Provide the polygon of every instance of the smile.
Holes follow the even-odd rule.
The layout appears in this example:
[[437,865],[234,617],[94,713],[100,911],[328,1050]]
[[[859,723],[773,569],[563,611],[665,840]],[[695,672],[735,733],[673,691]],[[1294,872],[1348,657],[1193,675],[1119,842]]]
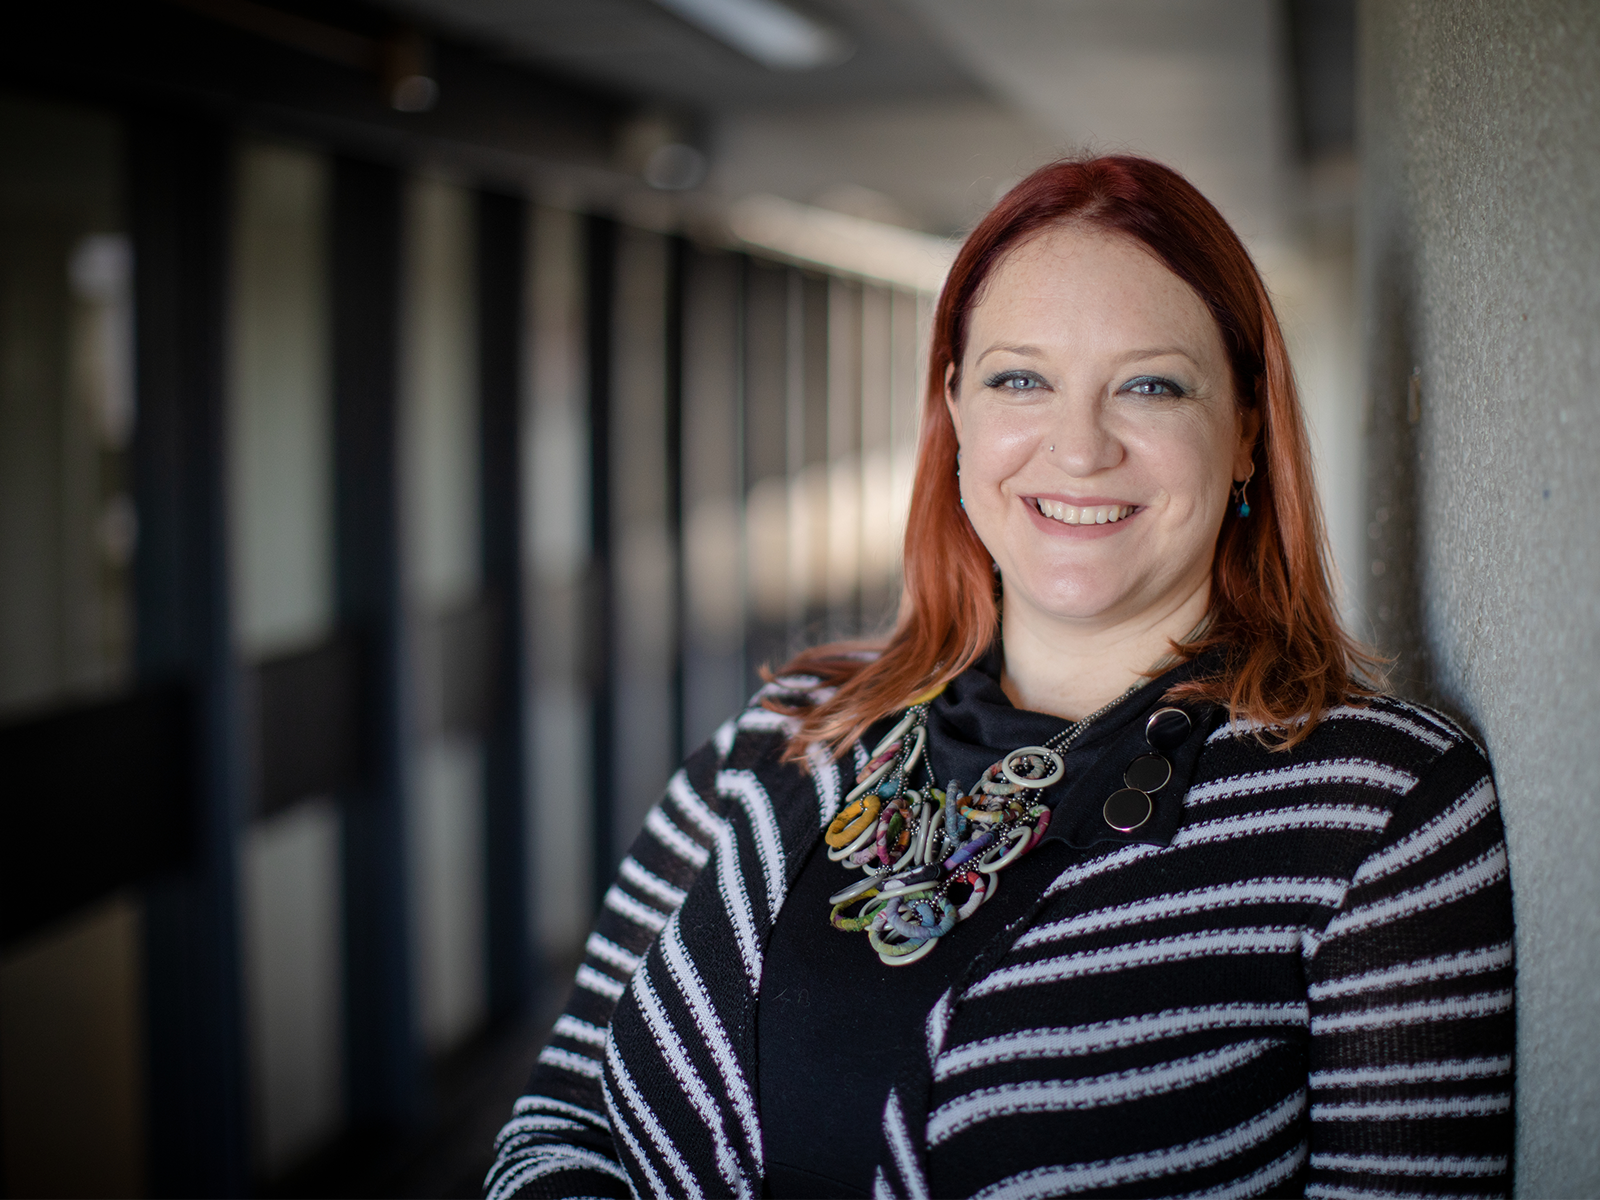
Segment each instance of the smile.
[[1107,505],[1076,507],[1063,502],[1042,498],[1033,498],[1032,503],[1042,515],[1068,525],[1090,525],[1115,523],[1133,514],[1138,508],[1133,505]]

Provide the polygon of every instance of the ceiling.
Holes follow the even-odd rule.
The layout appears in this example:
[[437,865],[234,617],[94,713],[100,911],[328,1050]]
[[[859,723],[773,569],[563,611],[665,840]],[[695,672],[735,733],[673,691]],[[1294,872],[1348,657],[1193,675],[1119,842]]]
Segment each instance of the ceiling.
[[1352,0],[782,0],[849,39],[856,49],[845,62],[808,71],[772,71],[650,0],[384,0],[387,7],[514,62],[626,97],[644,113],[665,114],[710,155],[703,191],[727,199],[763,192],[945,235],[962,232],[1017,178],[1056,155],[1087,150],[1149,153],[1187,172],[1249,238],[1272,238],[1294,208],[1305,149],[1346,149],[1349,69]]
[[765,106],[979,95],[979,88],[914,11],[893,0],[785,0],[788,5],[845,34],[855,51],[842,63],[809,71],[771,70],[734,50],[652,0],[389,0],[389,7],[408,11],[438,28],[495,48],[508,59],[611,89],[647,104],[704,114],[728,112],[752,105]]
[[1145,153],[1183,170],[1245,231],[1268,233],[1282,207],[1284,180],[1292,143],[1281,5],[1275,0],[914,0],[907,0],[976,77],[999,97],[1074,148]]

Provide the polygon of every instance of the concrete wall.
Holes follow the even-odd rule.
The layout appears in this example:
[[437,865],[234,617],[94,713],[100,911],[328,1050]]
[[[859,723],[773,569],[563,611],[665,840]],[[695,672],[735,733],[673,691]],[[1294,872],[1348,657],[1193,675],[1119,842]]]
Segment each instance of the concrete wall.
[[1363,0],[1361,112],[1365,175],[1360,251],[1367,348],[1369,563],[1366,608],[1381,646],[1399,654],[1399,688],[1454,711],[1484,735],[1494,761],[1510,843],[1519,943],[1518,1194],[1534,1198],[1600,1195],[1600,719],[1600,31],[1600,7],[1591,0]]

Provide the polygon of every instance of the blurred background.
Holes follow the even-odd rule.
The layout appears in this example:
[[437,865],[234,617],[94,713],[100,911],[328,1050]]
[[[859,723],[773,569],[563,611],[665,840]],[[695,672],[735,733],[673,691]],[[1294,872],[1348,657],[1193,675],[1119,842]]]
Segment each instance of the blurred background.
[[1594,525],[1600,258],[1600,12],[1586,3],[1399,0],[61,0],[8,13],[0,75],[0,1189],[12,1196],[476,1196],[491,1144],[562,1000],[599,894],[676,761],[740,706],[766,665],[815,640],[882,633],[894,613],[929,314],[958,239],[1014,181],[1063,152],[1142,152],[1186,172],[1238,228],[1266,277],[1296,359],[1348,624],[1397,656],[1397,686],[1454,711],[1488,741],[1500,771],[1523,936],[1520,1192],[1576,1196],[1600,1189],[1596,1046],[1600,887],[1592,843],[1600,576]]

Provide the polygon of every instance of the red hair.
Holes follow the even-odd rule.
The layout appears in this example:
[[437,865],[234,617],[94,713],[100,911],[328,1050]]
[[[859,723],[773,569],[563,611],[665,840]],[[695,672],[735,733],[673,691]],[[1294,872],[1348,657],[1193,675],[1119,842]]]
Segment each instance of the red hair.
[[815,707],[792,710],[801,720],[790,753],[818,740],[841,752],[873,722],[961,673],[985,652],[999,631],[999,608],[992,559],[957,503],[956,438],[943,395],[948,369],[960,370],[968,318],[991,271],[1010,251],[1053,225],[1079,224],[1137,240],[1198,294],[1216,320],[1230,360],[1237,402],[1260,413],[1249,518],[1225,517],[1214,554],[1209,621],[1196,641],[1173,647],[1185,659],[1215,647],[1222,652],[1219,672],[1174,687],[1167,698],[1207,700],[1226,706],[1235,720],[1252,721],[1285,748],[1307,737],[1325,709],[1346,699],[1369,696],[1379,660],[1345,633],[1336,615],[1322,515],[1314,487],[1308,439],[1283,336],[1262,280],[1242,242],[1215,207],[1178,172],[1146,158],[1116,156],[1052,162],[1017,184],[971,232],[952,265],[935,311],[917,463],[904,546],[904,588],[897,625],[876,657],[864,661],[857,646],[834,644],[803,651],[780,674],[814,674],[834,691]]

